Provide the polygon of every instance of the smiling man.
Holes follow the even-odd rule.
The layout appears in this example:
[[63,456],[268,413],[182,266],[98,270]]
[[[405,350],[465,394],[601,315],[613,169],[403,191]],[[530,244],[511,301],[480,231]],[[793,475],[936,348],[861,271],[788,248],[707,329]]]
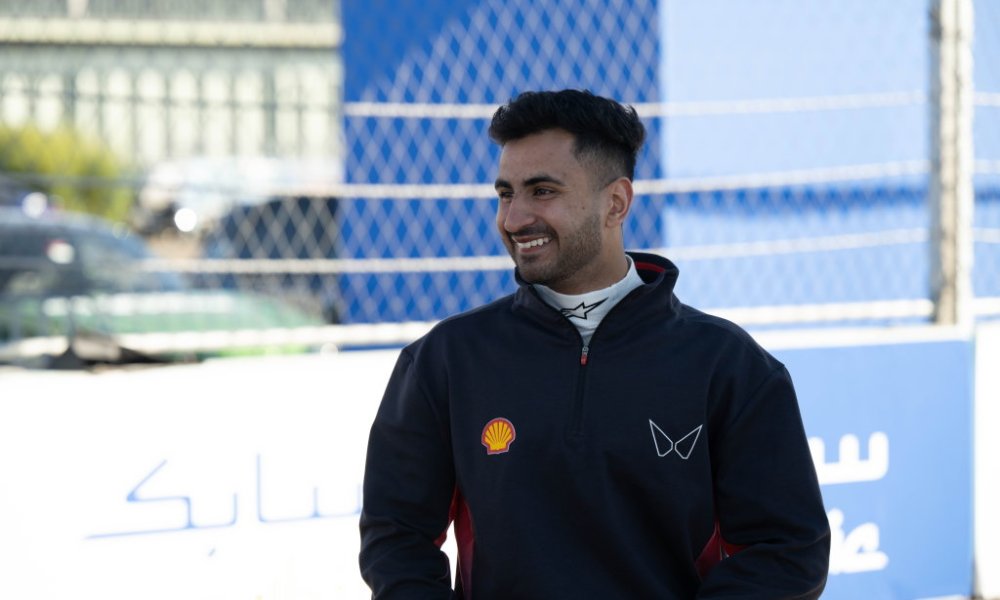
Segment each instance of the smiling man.
[[[502,148],[497,179],[497,230],[514,261],[519,289],[512,295],[443,322],[401,352],[370,434],[361,521],[361,571],[376,598],[556,599],[561,598],[817,598],[824,588],[828,566],[830,533],[791,380],[785,368],[735,325],[684,305],[672,292],[679,271],[667,258],[624,250],[622,226],[632,204],[635,161],[646,133],[634,109],[580,90],[524,93],[495,113],[489,134]],[[459,559],[453,586],[447,557],[438,549],[453,522]]]
[[562,129],[550,129],[507,142],[503,149],[496,186],[499,199],[497,222],[501,237],[525,281],[542,284],[562,293],[575,294],[614,284],[625,275],[628,265],[621,239],[621,226],[633,196],[629,177],[612,175],[611,182],[594,181],[590,168],[600,168],[600,164],[581,163],[575,153],[576,136]]

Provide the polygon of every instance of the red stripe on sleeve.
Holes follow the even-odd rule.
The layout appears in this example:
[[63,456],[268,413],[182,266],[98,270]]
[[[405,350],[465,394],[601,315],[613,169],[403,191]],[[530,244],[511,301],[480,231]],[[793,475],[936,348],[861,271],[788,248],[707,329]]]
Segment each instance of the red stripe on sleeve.
[[[467,504],[456,486],[449,512],[449,522],[454,524],[456,546],[458,555],[457,560],[455,589],[459,598],[471,598],[471,571],[473,562],[474,546],[474,539],[471,514]],[[440,548],[447,537],[447,528],[435,542]]]
[[740,545],[732,544],[723,539],[718,521],[716,521],[713,533],[695,562],[695,566],[700,578],[704,579],[712,568],[727,557],[737,553],[745,547]]

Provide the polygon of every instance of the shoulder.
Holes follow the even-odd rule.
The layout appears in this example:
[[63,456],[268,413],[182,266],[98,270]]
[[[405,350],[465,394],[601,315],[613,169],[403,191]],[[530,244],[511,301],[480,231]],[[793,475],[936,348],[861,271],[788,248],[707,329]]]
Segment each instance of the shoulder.
[[513,295],[509,295],[473,309],[447,317],[434,325],[428,332],[405,348],[403,352],[415,355],[428,348],[438,348],[449,345],[451,341],[462,339],[472,335],[480,336],[488,333],[491,329],[508,323],[512,316]]
[[442,394],[428,393],[433,390],[441,390],[446,387],[450,372],[467,367],[477,360],[498,359],[493,354],[492,346],[500,327],[508,326],[512,318],[510,297],[505,297],[477,308],[451,316],[435,324],[428,332],[402,349],[397,368],[400,374],[418,381],[421,389],[427,390],[429,397],[444,398]]
[[477,330],[498,323],[504,323],[511,318],[513,301],[513,295],[508,295],[494,301],[470,310],[445,318],[433,327],[429,334],[438,337],[448,337],[463,334],[471,330]]
[[700,329],[701,333],[732,340],[737,343],[750,344],[755,344],[753,338],[745,329],[733,322],[720,316],[704,312],[686,304],[681,304],[677,313],[678,320],[683,325]]
[[703,345],[712,349],[722,358],[729,359],[741,358],[745,361],[761,362],[766,367],[774,370],[784,366],[759,344],[745,329],[728,319],[701,311],[685,304],[681,304],[677,316],[678,322],[682,328],[689,329],[692,337],[698,341],[698,345]]

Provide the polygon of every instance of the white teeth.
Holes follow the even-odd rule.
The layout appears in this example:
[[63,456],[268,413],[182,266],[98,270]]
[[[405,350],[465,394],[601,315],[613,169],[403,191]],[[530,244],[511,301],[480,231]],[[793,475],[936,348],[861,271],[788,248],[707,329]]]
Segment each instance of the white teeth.
[[526,249],[540,246],[549,242],[551,238],[546,237],[544,238],[540,238],[523,243],[517,242],[515,241],[516,246],[520,249]]

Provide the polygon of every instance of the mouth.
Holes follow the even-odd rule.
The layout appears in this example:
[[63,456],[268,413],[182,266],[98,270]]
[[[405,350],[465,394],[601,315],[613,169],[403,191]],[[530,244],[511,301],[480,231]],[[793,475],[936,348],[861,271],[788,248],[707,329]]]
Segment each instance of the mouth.
[[552,238],[547,236],[524,241],[519,241],[513,238],[511,238],[516,248],[520,250],[526,250],[542,246],[550,242]]

